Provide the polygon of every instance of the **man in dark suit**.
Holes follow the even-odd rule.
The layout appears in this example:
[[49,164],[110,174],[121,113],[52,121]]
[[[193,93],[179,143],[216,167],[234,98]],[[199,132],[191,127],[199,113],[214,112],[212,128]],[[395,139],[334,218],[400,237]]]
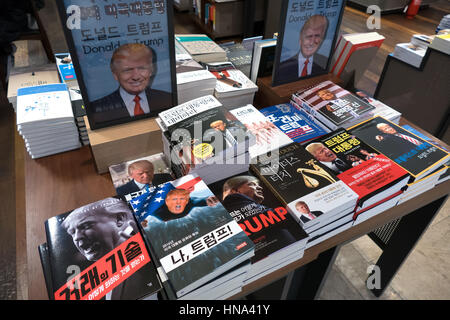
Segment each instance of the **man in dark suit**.
[[119,47],[114,51],[110,63],[110,67],[115,80],[119,82],[119,88],[112,93],[90,103],[90,107],[95,121],[100,122],[109,121],[129,117],[137,117],[171,106],[172,101],[170,93],[150,88],[156,72],[156,56],[154,51],[150,48],[142,44],[136,43],[129,43]]
[[295,81],[307,76],[317,74],[323,72],[325,69],[314,62],[315,54],[320,47],[326,34],[328,26],[328,21],[326,17],[321,15],[314,15],[307,20],[300,31],[299,39],[300,49],[298,53],[292,57],[280,63],[277,73],[279,79],[285,82]]
[[304,223],[306,223],[314,219],[323,214],[321,211],[310,211],[310,210],[307,204],[303,201],[298,201],[295,206],[296,210],[300,213],[300,220]]
[[314,158],[322,163],[332,170],[335,174],[339,174],[351,168],[351,166],[345,161],[337,157],[337,155],[323,144],[319,142],[315,142],[306,146],[305,148]]
[[154,174],[154,166],[150,161],[146,160],[139,160],[130,164],[128,168],[128,174],[132,179],[127,183],[121,186],[117,187],[116,191],[118,195],[126,195],[141,190],[147,186],[156,186],[166,182],[172,180],[171,174]]
[[422,143],[423,142],[408,134],[404,134],[398,131],[392,126],[387,123],[380,122],[376,126],[380,133],[375,138],[380,145],[382,149],[380,149],[386,156],[391,157],[397,157],[401,155],[409,152]]

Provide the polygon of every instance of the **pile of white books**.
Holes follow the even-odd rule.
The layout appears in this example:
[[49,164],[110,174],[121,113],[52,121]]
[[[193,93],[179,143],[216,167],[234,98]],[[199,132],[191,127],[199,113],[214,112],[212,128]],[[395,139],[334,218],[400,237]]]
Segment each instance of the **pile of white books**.
[[180,104],[199,97],[207,95],[213,95],[216,84],[216,77],[207,70],[206,70],[196,61],[192,57],[182,45],[176,39],[175,43],[176,71],[178,103]]
[[430,45],[430,47],[439,51],[443,52],[447,54],[450,54],[450,29],[448,29],[447,32],[440,31],[443,33],[439,34],[434,37],[432,42]]
[[409,64],[418,68],[421,64],[423,58],[426,52],[426,48],[420,47],[422,46],[417,46],[411,43],[400,43],[396,45],[393,54],[393,56]]
[[189,101],[162,112],[156,120],[161,128],[164,152],[176,177],[180,177],[193,173],[197,174],[208,184],[215,182],[231,175],[240,173],[248,170],[250,161],[249,148],[255,144],[255,138],[243,124],[227,110],[223,106],[214,96],[209,95]]
[[193,58],[198,62],[211,63],[209,62],[227,61],[226,51],[205,34],[176,34],[175,37]]
[[66,84],[49,84],[47,85],[37,86],[22,88],[18,88],[17,105],[17,127],[18,131],[23,138],[28,152],[33,159],[79,148],[80,144],[78,130],[74,120],[72,106],[68,90]]

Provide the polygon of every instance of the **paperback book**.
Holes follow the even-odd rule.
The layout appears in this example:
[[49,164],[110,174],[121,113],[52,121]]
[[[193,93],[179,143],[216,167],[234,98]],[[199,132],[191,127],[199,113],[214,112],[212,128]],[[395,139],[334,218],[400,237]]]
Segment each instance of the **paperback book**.
[[369,145],[395,162],[412,175],[413,181],[418,180],[426,176],[434,170],[449,161],[450,157],[449,153],[435,145],[429,143],[418,136],[387,120],[381,117],[376,117],[349,128],[349,132],[357,136]]
[[291,103],[285,103],[264,108],[259,111],[272,123],[278,127],[282,131],[291,139],[295,142],[299,143],[303,143],[309,140],[314,139],[326,134],[328,132],[318,125],[311,119],[312,117],[305,112],[296,108]]
[[308,233],[313,229],[317,229],[325,223],[337,220],[353,211],[357,203],[358,195],[335,175],[333,171],[318,161],[299,144],[294,143],[281,148],[278,155],[259,160],[256,164],[251,164],[251,168],[262,181],[269,186],[271,190]]
[[45,227],[51,272],[51,280],[54,291],[53,295],[55,300],[96,300],[100,299],[115,300],[129,300],[155,298],[157,293],[161,288],[157,273],[138,228],[132,211],[127,202],[118,198],[107,198],[48,219],[45,223]]
[[346,129],[338,129],[318,139],[312,141],[305,144],[305,149],[318,161],[330,168],[337,176],[342,181],[350,187],[359,197],[353,218],[356,220],[357,216],[365,210],[375,205],[379,204],[393,195],[401,193],[406,187],[410,177],[406,171],[390,159],[372,148],[356,136],[351,134]]
[[197,175],[188,175],[181,178],[159,186],[130,201],[145,238],[162,267],[161,271],[167,279],[176,297],[179,298],[196,289],[250,258],[254,255],[254,246],[252,242],[226,209],[222,205],[203,181]]
[[341,127],[347,128],[368,118],[374,116],[370,113],[375,107],[363,101],[347,90],[330,81],[325,81],[313,87],[297,92],[292,95],[292,99],[302,108],[307,112],[311,114],[333,131]]

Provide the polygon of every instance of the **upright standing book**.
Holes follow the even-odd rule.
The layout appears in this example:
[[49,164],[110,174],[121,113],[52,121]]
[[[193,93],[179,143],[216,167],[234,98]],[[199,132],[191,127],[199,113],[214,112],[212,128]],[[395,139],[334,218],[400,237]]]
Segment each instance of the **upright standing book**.
[[161,288],[157,273],[138,228],[131,209],[126,201],[116,198],[107,198],[48,219],[45,225],[54,294],[54,300],[96,300],[100,299],[117,300],[127,300],[155,298],[156,294]]
[[157,257],[176,297],[179,298],[229,270],[254,255],[254,246],[252,242],[226,209],[217,200],[202,179],[194,175],[188,175],[174,181],[162,185],[130,201],[143,232],[145,239]]

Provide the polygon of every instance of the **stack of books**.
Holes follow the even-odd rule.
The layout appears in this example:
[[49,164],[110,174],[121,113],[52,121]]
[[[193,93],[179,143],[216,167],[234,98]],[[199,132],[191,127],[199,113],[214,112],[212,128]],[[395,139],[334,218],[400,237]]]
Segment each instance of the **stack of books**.
[[250,171],[237,175],[229,177],[208,186],[253,242],[255,246],[255,255],[251,260],[251,266],[247,273],[244,284],[247,284],[294,261],[300,259],[303,255],[308,238],[306,233],[264,183]]
[[208,71],[203,68],[199,63],[195,61],[185,48],[181,45],[179,41],[175,40],[176,73],[177,83],[178,104],[180,104],[199,97],[207,95],[213,95],[216,84],[216,77]]
[[327,80],[316,85],[296,92],[292,95],[291,99],[295,105],[311,115],[320,123],[324,125],[331,130],[335,130],[340,127],[347,128],[372,117],[375,107],[357,97],[347,90],[332,82]]
[[434,37],[431,44],[430,45],[431,48],[438,50],[447,54],[450,55],[450,29],[447,29],[445,33],[443,29],[442,34],[439,34]]
[[249,149],[255,144],[255,138],[250,132],[236,117],[223,107],[221,103],[213,96],[206,96],[189,101],[160,113],[157,121],[161,129],[165,157],[170,161],[172,170],[177,178],[190,173],[196,173],[208,184],[222,179],[232,174],[247,171],[250,161]]
[[438,33],[443,30],[446,29],[450,29],[450,14],[446,14],[441,20],[439,24],[436,29],[436,33]]
[[255,93],[257,92],[258,88],[243,72],[235,68],[233,64],[229,62],[219,62],[215,63],[205,64],[206,69],[210,71],[217,79],[214,95],[222,104],[224,107],[229,108],[253,103]]
[[17,105],[17,130],[24,139],[27,150],[31,157],[34,159],[78,148],[81,146],[77,127],[75,124],[73,111],[68,89],[65,84],[51,84],[47,85],[22,88],[18,88]]
[[353,219],[354,225],[360,223],[385,210],[396,205],[406,188],[410,178],[409,174],[392,160],[363,142],[358,136],[350,134],[346,129],[339,129],[305,144],[305,149],[318,161],[329,168],[337,177],[358,194],[358,202],[354,209]]
[[226,51],[205,34],[178,34],[174,36],[176,39],[187,51],[197,62],[209,63],[214,62],[227,61]]
[[374,149],[383,154],[388,158],[392,160],[409,173],[411,177],[408,184],[408,188],[401,198],[408,199],[413,195],[417,195],[430,189],[437,183],[441,175],[445,173],[445,166],[450,159],[449,153],[438,145],[425,140],[418,135],[399,126],[381,117],[376,117],[348,129],[350,133],[357,136]]
[[73,86],[69,88],[69,92],[70,96],[76,125],[78,129],[80,140],[83,145],[89,145],[90,143],[86,125],[85,120],[86,115],[86,111],[79,87],[77,86]]
[[367,33],[344,34],[339,39],[331,61],[331,73],[340,78],[346,84],[353,76],[354,84],[356,85],[363,75],[367,67],[375,56],[379,48],[382,44],[385,38],[376,32],[371,32]]
[[250,80],[257,84],[257,78],[262,77],[268,76],[272,74],[273,66],[275,58],[275,52],[277,40],[275,39],[263,39],[255,42],[253,49],[253,53],[251,66],[250,73]]
[[299,108],[294,107],[292,103],[286,103],[268,107],[261,109],[261,113],[289,137],[289,138],[298,143],[303,143],[309,140],[317,138],[328,133],[330,130],[314,120],[313,116],[305,112]]
[[302,227],[309,236],[306,249],[327,239],[353,226],[353,214],[358,201],[358,195],[348,186],[336,176],[334,172],[315,158],[299,144],[294,143],[279,149],[278,153],[266,158],[259,158],[256,164],[251,164],[251,170],[264,182]]
[[241,290],[246,271],[248,270],[250,259],[254,254],[255,246],[243,230],[221,203],[217,199],[202,179],[196,175],[189,174],[179,179],[160,185],[137,197],[129,202],[133,208],[135,216],[142,231],[143,236],[155,258],[165,291],[168,297],[174,299],[222,299]]
[[140,233],[132,210],[127,202],[117,197],[111,197],[87,204],[74,210],[52,217],[45,222],[46,242],[39,246],[39,251],[45,277],[49,298],[56,300],[97,300],[101,299],[114,300],[157,299],[157,294],[162,288],[155,265]]
[[230,113],[234,115],[255,137],[255,141],[254,145],[250,146],[249,151],[251,162],[258,157],[266,154],[278,149],[283,146],[292,143],[293,141],[288,135],[284,133],[275,125],[259,110],[249,103],[248,105],[231,109],[230,108]]
[[409,43],[400,43],[395,46],[393,56],[402,61],[418,68],[419,68],[421,64],[426,52],[426,48]]

